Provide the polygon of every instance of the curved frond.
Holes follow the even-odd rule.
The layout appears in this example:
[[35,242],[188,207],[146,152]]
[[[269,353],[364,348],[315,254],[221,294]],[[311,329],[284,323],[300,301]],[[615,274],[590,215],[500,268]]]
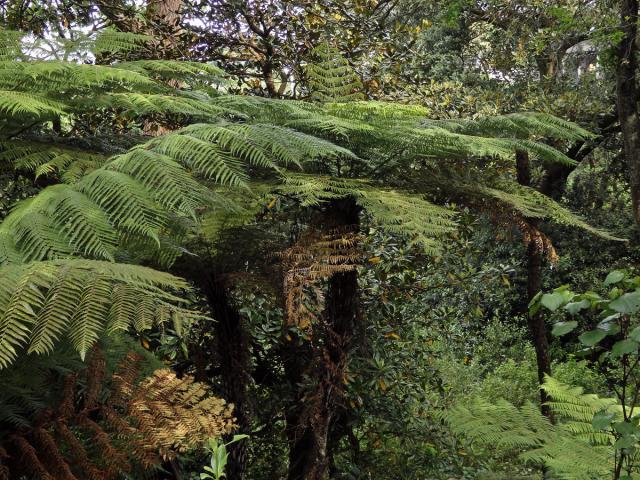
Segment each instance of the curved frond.
[[[113,312],[127,310],[134,300],[137,306],[141,299],[153,306],[154,311],[168,309],[177,315],[187,316],[192,313],[179,306],[182,301],[169,292],[187,290],[188,286],[184,281],[169,274],[138,266],[86,260],[59,260],[61,261],[38,262],[0,267],[0,369],[11,364],[22,349],[35,353],[49,353],[62,337],[68,337],[75,349],[83,356],[109,324],[113,331]],[[117,329],[129,328],[137,317],[119,315]],[[122,284],[128,286],[125,293],[121,288]],[[146,322],[138,325],[145,328],[149,326]]]

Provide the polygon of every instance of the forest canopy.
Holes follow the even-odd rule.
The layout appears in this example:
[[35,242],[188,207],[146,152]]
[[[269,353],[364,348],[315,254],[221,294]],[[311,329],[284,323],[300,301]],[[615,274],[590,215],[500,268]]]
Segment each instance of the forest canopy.
[[538,479],[555,480],[640,479],[640,116],[637,0],[318,0],[8,0],[0,3],[0,480],[193,480]]

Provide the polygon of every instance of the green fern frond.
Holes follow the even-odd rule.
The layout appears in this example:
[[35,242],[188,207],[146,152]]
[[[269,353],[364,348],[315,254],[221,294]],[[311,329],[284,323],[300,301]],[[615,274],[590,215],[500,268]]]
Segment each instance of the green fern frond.
[[[186,315],[187,311],[177,305],[182,301],[166,291],[185,291],[189,288],[186,282],[169,274],[138,266],[85,260],[60,260],[62,261],[39,262],[0,267],[0,368],[8,367],[24,347],[31,353],[50,353],[55,343],[66,336],[82,357],[108,325],[113,330],[128,328],[138,316],[124,317],[122,312],[128,310],[130,305],[143,299],[153,305],[155,309],[168,308],[178,314]],[[111,316],[120,311],[117,322]],[[141,322],[140,326],[147,328],[148,322]],[[126,293],[119,289],[126,284]]]
[[191,125],[182,131],[209,142],[215,142],[221,147],[232,154],[256,166],[271,167],[282,165],[295,164],[299,166],[306,162],[311,162],[325,158],[354,157],[353,153],[344,148],[324,140],[288,128],[265,124],[239,124],[221,123],[214,125]]
[[76,184],[76,188],[104,210],[114,225],[122,230],[148,238],[158,243],[158,236],[159,232],[165,224],[166,217],[159,205],[155,203],[142,183],[128,175],[106,168],[95,171],[83,178]]
[[486,197],[492,198],[507,206],[525,217],[545,219],[560,225],[565,225],[579,228],[602,238],[615,241],[625,241],[624,239],[617,237],[606,231],[592,226],[582,218],[545,195],[532,188],[523,186],[514,181],[502,180],[497,180],[493,186],[478,184],[469,187],[467,191],[471,192],[475,191]]
[[127,93],[111,93],[102,98],[102,103],[108,107],[123,110],[127,113],[139,116],[154,115],[174,115],[178,114],[194,118],[205,119],[214,119],[234,112],[212,104],[198,100],[182,95],[171,95],[129,92]]
[[383,230],[400,236],[408,240],[410,245],[417,244],[429,255],[435,255],[441,252],[443,245],[441,239],[455,232],[457,224],[453,219],[455,213],[451,210],[433,204],[425,200],[424,196],[393,190],[368,188],[356,201],[371,215],[374,220]]
[[481,136],[508,137],[524,139],[528,139],[534,136],[551,138],[557,140],[582,141],[595,137],[592,133],[573,123],[548,114],[535,112],[522,112],[510,114],[487,117],[481,117],[473,119],[431,121],[425,119],[425,124],[444,128],[457,133],[468,135]]
[[21,41],[25,34],[24,32],[17,31],[0,28],[0,61],[8,60],[18,58],[21,56]]
[[117,63],[115,67],[140,73],[146,76],[153,76],[158,78],[191,81],[203,81],[217,83],[224,83],[225,72],[216,66],[210,63],[204,63],[184,61],[160,60],[137,60],[139,61],[121,62]]
[[58,115],[63,113],[65,109],[65,105],[40,95],[16,91],[6,90],[0,90],[0,111],[7,115],[15,116],[24,115],[32,115],[38,117]]
[[153,197],[157,203],[169,211],[176,211],[193,217],[197,209],[206,203],[210,192],[198,182],[178,163],[170,157],[140,147],[131,150],[125,154],[115,157],[108,166],[109,170],[116,171],[138,179],[145,188]]
[[425,120],[430,112],[428,109],[419,105],[402,104],[380,101],[357,101],[359,102],[341,103],[325,103],[324,108],[330,114],[345,119],[361,121],[380,126],[393,125],[416,125]]
[[58,258],[71,254],[74,250],[96,258],[112,259],[116,241],[113,229],[103,211],[87,197],[67,185],[62,184],[48,187],[40,195],[22,202],[15,209],[0,226],[0,230],[3,234],[0,239],[5,245],[4,250],[9,251],[11,246],[20,251],[24,260]]
[[247,97],[228,95],[211,98],[213,104],[244,113],[256,123],[273,124],[293,128],[309,134],[332,139],[347,140],[351,137],[358,136],[364,140],[364,136],[373,134],[377,131],[373,126],[356,119],[345,119],[328,113],[321,106],[307,102],[273,99],[258,97]]
[[81,176],[101,166],[107,161],[107,157],[83,150],[37,143],[35,142],[13,141],[0,143],[0,162],[6,162],[12,164],[16,169],[34,172],[36,179],[42,176],[60,175],[61,179],[67,183],[73,183]]
[[319,205],[333,199],[353,196],[358,204],[363,208],[382,229],[407,239],[410,243],[419,245],[429,254],[436,254],[440,252],[442,245],[439,239],[454,232],[457,225],[453,218],[455,212],[428,202],[422,195],[376,187],[364,180],[344,179],[315,175],[293,174],[286,173],[282,177],[283,184],[275,189],[280,193],[298,198],[304,206]]
[[308,79],[308,87],[310,91],[312,100],[323,103],[328,102],[349,102],[363,99],[362,91],[363,87],[359,78],[351,67],[338,50],[327,43],[323,42],[311,50],[310,55],[311,60],[307,65],[305,69]]
[[116,30],[112,28],[104,28],[93,37],[87,46],[94,54],[113,53],[128,52],[139,49],[147,42],[153,39],[151,36],[129,32],[124,32]]
[[131,86],[151,86],[154,82],[149,77],[143,74],[114,66],[81,64],[56,60],[36,61],[35,60],[22,62],[8,61],[0,62],[0,87],[18,89],[25,92],[39,91],[53,96],[58,89],[67,91],[77,89],[102,87],[108,84],[123,84]]
[[353,196],[358,198],[364,196],[364,190],[367,186],[366,181],[331,177],[318,175],[298,174],[287,173],[282,175],[282,185],[276,187],[276,191],[282,194],[292,196],[297,198],[303,206],[318,206],[333,199],[344,198],[348,196]]
[[549,403],[555,413],[570,421],[588,423],[590,424],[595,414],[602,411],[615,410],[616,402],[614,399],[606,398],[601,398],[594,394],[585,394],[583,388],[571,386],[563,383],[552,377],[547,375],[543,384],[541,387],[548,395],[552,399]]
[[226,185],[245,186],[248,179],[244,162],[219,146],[189,134],[190,130],[186,129],[178,133],[168,135],[152,140],[148,145],[154,151],[171,157],[186,165],[196,173],[204,177]]
[[491,448],[496,453],[504,452],[517,453],[520,462],[546,466],[554,478],[573,480],[590,480],[608,477],[613,470],[614,460],[612,444],[613,436],[608,432],[593,430],[592,423],[594,415],[603,410],[619,409],[614,400],[587,394],[580,388],[567,385],[547,376],[542,386],[552,399],[549,403],[558,420],[557,424],[552,424],[540,412],[538,406],[528,403],[519,409],[503,400],[492,402],[482,399],[474,399],[467,405],[459,405],[440,415],[454,433],[468,437],[476,444]]

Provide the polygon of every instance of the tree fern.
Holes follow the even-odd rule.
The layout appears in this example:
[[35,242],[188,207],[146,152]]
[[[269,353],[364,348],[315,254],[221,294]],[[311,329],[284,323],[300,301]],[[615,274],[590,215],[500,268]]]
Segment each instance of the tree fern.
[[12,211],[0,227],[0,264],[10,261],[9,252],[19,251],[22,260],[43,260],[78,254],[106,260],[112,259],[118,235],[145,237],[160,247],[159,238],[171,214],[185,215],[195,219],[197,208],[206,205],[210,197],[207,190],[193,178],[191,173],[219,184],[247,188],[249,165],[272,169],[290,161],[314,161],[321,158],[352,155],[349,151],[325,141],[280,127],[267,128],[263,125],[222,124],[194,124],[184,129],[152,140],[112,159],[71,185],[47,187],[36,199],[30,200]]
[[[434,204],[445,189],[474,206],[499,204],[517,215],[555,220],[607,236],[551,201],[536,197],[531,191],[515,186],[504,173],[513,171],[513,153],[520,148],[543,160],[567,163],[568,159],[556,150],[531,139],[540,134],[566,139],[586,136],[580,129],[560,120],[538,115],[490,120],[487,131],[505,122],[533,132],[495,135],[471,124],[434,124],[425,119],[421,107],[361,102],[318,104],[192,91],[201,85],[212,93],[223,75],[216,67],[205,64],[154,60],[95,65],[23,58],[21,62],[3,61],[0,65],[0,86],[10,93],[4,103],[9,125],[0,126],[0,135],[13,138],[3,143],[3,159],[41,175],[53,172],[70,183],[46,187],[39,195],[18,205],[0,226],[0,264],[9,269],[35,268],[36,262],[82,256],[111,262],[130,248],[137,252],[152,250],[166,265],[181,252],[174,226],[184,219],[196,222],[203,207],[214,205],[216,194],[209,189],[213,185],[248,192],[254,179],[278,193],[297,198],[302,206],[316,206],[334,198],[353,197],[375,223],[435,254],[455,227],[453,211]],[[105,323],[125,327],[128,314],[140,326],[149,325],[151,308],[163,294],[159,289],[136,290],[149,296],[131,296],[123,285],[112,289],[112,276],[102,274],[85,283],[73,314],[61,311],[50,318],[65,319],[66,323],[38,324],[34,351],[47,351],[64,330],[81,352],[87,349]],[[76,152],[45,140],[35,145],[21,132],[37,126],[46,131],[46,122],[60,115],[69,124],[87,115],[88,105],[113,118],[142,123],[148,118],[164,118],[170,131],[108,159]],[[35,324],[26,320],[25,305],[35,312],[47,306],[45,294],[53,285],[51,275],[42,278],[31,272],[36,280],[23,280],[37,288],[17,291],[27,299],[0,317],[10,333],[0,338],[0,353],[6,365],[31,335]],[[342,102],[337,83],[326,83],[328,98]],[[468,171],[470,179],[456,181],[450,172]],[[96,165],[74,168],[93,159]],[[338,66],[331,74],[344,74]],[[111,314],[120,320],[106,322]],[[107,291],[114,296],[104,301]]]

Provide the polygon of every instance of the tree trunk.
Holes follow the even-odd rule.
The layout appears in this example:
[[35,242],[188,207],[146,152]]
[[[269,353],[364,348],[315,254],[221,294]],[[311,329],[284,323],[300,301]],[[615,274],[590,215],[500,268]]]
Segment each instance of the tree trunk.
[[[551,375],[551,361],[549,353],[549,348],[546,324],[543,316],[538,313],[532,315],[528,313],[528,325],[533,342],[536,354],[538,379],[540,384],[543,384],[545,375]],[[541,251],[536,242],[530,242],[527,248],[527,304],[531,301],[536,294],[542,290],[542,275],[545,262],[544,253]],[[548,418],[552,419],[552,413],[550,409],[546,404],[549,400],[545,391],[540,389],[541,411]]]
[[168,27],[176,28],[181,20],[180,12],[182,5],[182,0],[148,0],[146,8],[147,17],[153,22]]
[[[250,381],[250,373],[249,336],[243,324],[241,316],[235,307],[230,301],[227,289],[222,278],[213,273],[208,273],[205,278],[203,289],[214,317],[214,342],[213,349],[219,361],[223,398],[234,405],[234,415],[237,419],[238,429],[236,433],[250,433],[250,427],[251,409],[247,394]],[[229,446],[229,460],[226,470],[228,480],[244,480],[246,476],[248,447],[248,439]]]
[[[314,384],[312,392],[306,400],[297,419],[290,418],[299,422],[296,436],[290,447],[290,463],[288,480],[322,480],[326,478],[329,466],[328,441],[330,431],[340,405],[348,358],[359,317],[358,292],[358,280],[356,271],[336,273],[329,279],[324,311],[321,324],[314,327],[313,367],[312,371]],[[359,209],[353,197],[333,201],[327,206],[325,228],[329,229],[350,227],[357,228],[359,221]]]
[[286,431],[289,447],[289,462],[287,480],[304,480],[305,467],[309,461],[307,457],[312,448],[312,439],[311,430],[305,426],[304,417],[306,403],[302,386],[306,371],[312,363],[312,356],[309,348],[300,348],[300,339],[295,337],[284,345],[282,356],[286,377],[292,392],[293,401],[288,407],[285,415]]
[[628,170],[632,203],[632,210],[635,221],[640,225],[640,123],[638,111],[638,95],[636,83],[636,74],[638,66],[637,59],[637,44],[638,0],[621,0],[621,29],[624,35],[617,49],[616,74],[617,108],[623,139],[624,152]]
[[[544,381],[544,377],[551,374],[551,364],[545,320],[540,314],[530,315],[527,308],[528,325],[536,353],[538,378],[541,385]],[[543,270],[545,262],[544,250],[534,236],[529,242],[526,248],[527,258],[527,305],[542,288]],[[516,151],[516,164],[517,180],[521,185],[530,186],[531,178],[529,157],[527,151]],[[551,420],[552,415],[549,407],[545,404],[548,400],[545,390],[540,390],[541,412]],[[528,223],[533,227],[537,229],[539,221],[530,219]]]

